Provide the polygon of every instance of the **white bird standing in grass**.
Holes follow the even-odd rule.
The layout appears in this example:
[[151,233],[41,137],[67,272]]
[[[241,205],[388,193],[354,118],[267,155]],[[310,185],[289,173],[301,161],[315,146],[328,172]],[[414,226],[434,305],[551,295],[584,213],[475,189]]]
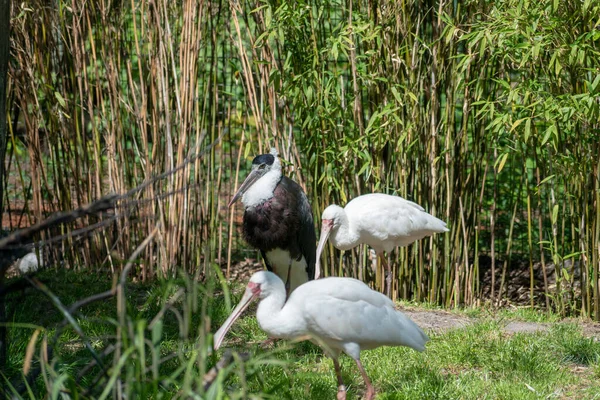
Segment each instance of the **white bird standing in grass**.
[[36,272],[39,268],[44,266],[43,253],[41,247],[39,251],[39,256],[33,251],[27,254],[22,258],[20,260],[18,264],[18,268],[21,274],[26,274]]
[[429,214],[419,205],[398,196],[374,193],[357,197],[348,203],[345,208],[335,205],[328,206],[322,213],[322,227],[316,256],[315,279],[319,279],[321,272],[320,257],[326,242],[329,237],[334,247],[341,250],[349,250],[361,244],[367,244],[375,250],[386,270],[386,295],[391,296],[391,272],[390,267],[386,261],[384,252],[389,252],[397,246],[406,246],[418,240],[436,233],[449,231],[445,222]]
[[370,400],[374,397],[375,391],[360,361],[360,351],[385,346],[407,346],[419,351],[424,351],[428,337],[415,323],[402,313],[396,310],[392,301],[382,294],[372,290],[361,281],[351,278],[332,277],[308,282],[298,287],[290,296],[286,303],[286,291],[282,280],[271,272],[259,271],[251,277],[243,297],[230,316],[214,335],[214,347],[216,351],[221,345],[225,335],[234,322],[254,299],[259,299],[257,318],[259,325],[270,337],[294,340],[304,340],[309,339],[321,346],[328,355],[332,357],[338,382],[338,399],[345,399],[346,391],[342,378],[338,359],[341,352],[346,353],[355,360],[367,387],[366,399]]

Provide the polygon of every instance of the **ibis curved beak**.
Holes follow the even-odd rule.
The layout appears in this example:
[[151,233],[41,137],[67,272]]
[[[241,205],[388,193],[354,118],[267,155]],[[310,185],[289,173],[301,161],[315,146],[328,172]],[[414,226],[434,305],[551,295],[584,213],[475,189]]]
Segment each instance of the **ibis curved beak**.
[[219,349],[221,345],[226,334],[236,320],[250,304],[253,300],[259,296],[260,292],[260,285],[250,282],[247,287],[243,297],[226,321],[223,324],[214,335],[214,347],[213,345],[215,351]]
[[320,239],[317,247],[316,256],[315,275],[314,280],[319,279],[321,274],[320,257],[334,224],[334,221],[331,219],[322,219],[322,226],[320,235]]
[[240,198],[241,198],[246,191],[264,174],[255,169],[251,171],[237,191],[233,198],[229,201],[228,207],[230,207]]

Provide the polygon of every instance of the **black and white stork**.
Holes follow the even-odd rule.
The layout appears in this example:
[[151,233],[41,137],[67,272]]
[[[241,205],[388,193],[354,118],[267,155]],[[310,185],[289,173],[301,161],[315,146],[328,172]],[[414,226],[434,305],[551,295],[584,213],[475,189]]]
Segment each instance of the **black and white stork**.
[[245,207],[243,222],[243,237],[250,245],[260,250],[268,270],[278,275],[285,284],[288,294],[304,283],[314,278],[316,255],[316,238],[311,208],[306,195],[300,185],[282,174],[281,164],[276,150],[272,148],[271,153],[258,155],[253,159],[251,171],[229,203],[230,208],[240,197]]

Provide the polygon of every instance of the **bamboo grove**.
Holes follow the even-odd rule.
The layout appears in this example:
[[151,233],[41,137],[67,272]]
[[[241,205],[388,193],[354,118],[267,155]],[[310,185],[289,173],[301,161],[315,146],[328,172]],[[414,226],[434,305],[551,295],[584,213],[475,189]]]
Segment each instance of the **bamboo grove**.
[[[600,2],[585,0],[575,2],[508,0],[495,1],[273,1],[133,0],[129,2],[57,0],[51,3],[35,0],[13,5],[8,100],[10,125],[7,204],[35,223],[50,211],[71,209],[112,192],[121,193],[181,164],[203,148],[207,153],[139,192],[137,206],[89,241],[66,241],[57,251],[70,267],[114,272],[142,240],[157,228],[159,233],[138,260],[136,274],[144,279],[172,275],[179,267],[193,273],[206,273],[218,264],[228,273],[237,260],[258,255],[244,244],[237,229],[242,210],[226,208],[228,199],[247,171],[251,157],[276,146],[285,162],[286,173],[306,188],[317,222],[328,203],[344,204],[357,195],[376,191],[400,195],[424,206],[428,212],[446,221],[451,231],[392,253],[394,268],[394,296],[453,306],[504,301],[511,272],[518,268],[527,276],[528,302],[550,309],[600,318],[600,182],[599,178]],[[327,274],[355,276],[380,286],[382,273],[373,268],[367,247],[341,254],[331,247],[325,252]],[[491,277],[491,292],[483,294],[483,275]]]

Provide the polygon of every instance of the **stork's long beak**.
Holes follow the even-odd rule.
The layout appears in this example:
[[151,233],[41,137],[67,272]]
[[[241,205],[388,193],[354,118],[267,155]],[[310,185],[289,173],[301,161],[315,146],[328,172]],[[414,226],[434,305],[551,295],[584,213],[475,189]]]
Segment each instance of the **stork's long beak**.
[[242,197],[245,192],[263,175],[257,170],[252,170],[240,187],[237,192],[234,196],[229,202],[228,207],[231,207],[238,199]]
[[322,219],[322,227],[320,235],[320,239],[317,247],[316,256],[315,275],[314,280],[319,279],[321,274],[320,257],[331,231],[334,221],[331,219]]
[[231,327],[235,321],[258,295],[260,294],[260,286],[252,282],[250,282],[247,287],[243,297],[227,320],[223,324],[219,329],[214,335],[214,349],[215,351],[219,349],[227,332]]

